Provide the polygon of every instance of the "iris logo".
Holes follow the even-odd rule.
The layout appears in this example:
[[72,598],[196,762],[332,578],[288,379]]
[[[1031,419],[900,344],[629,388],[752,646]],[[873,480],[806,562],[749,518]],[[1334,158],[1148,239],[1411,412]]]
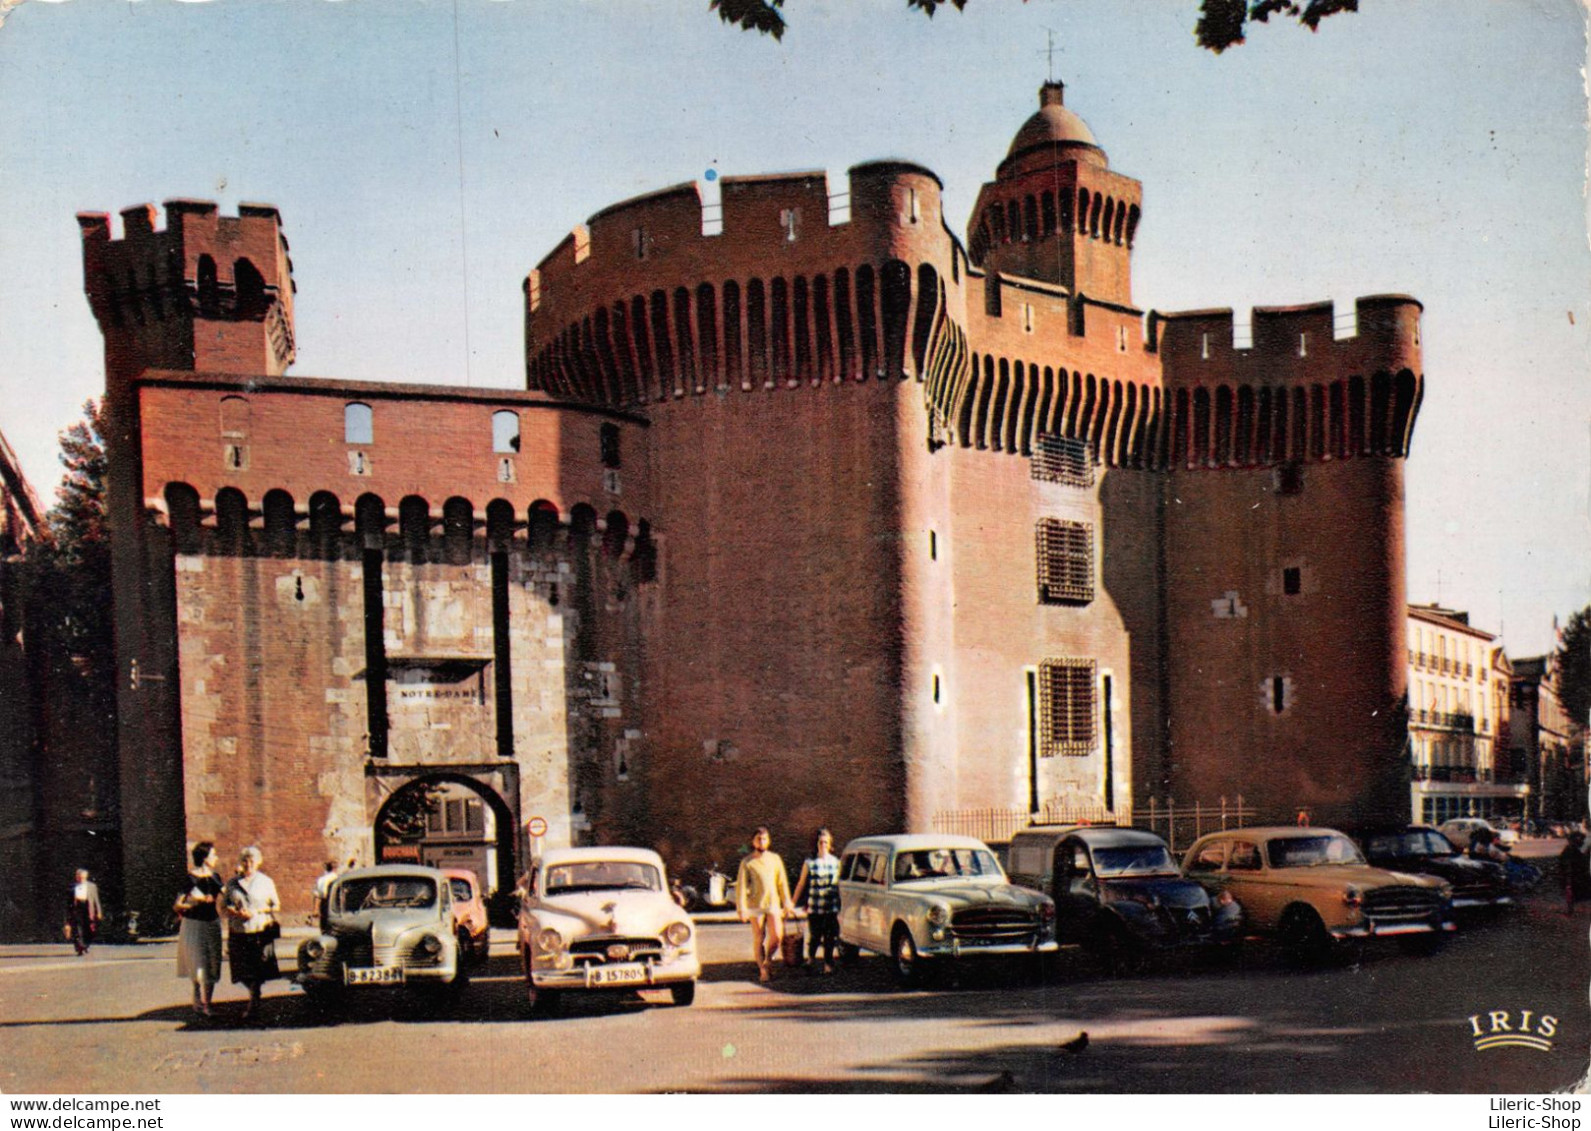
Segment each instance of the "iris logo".
[[1552,1039],[1556,1034],[1557,1018],[1544,1014],[1538,1016],[1533,1010],[1521,1010],[1517,1014],[1507,1010],[1493,1010],[1486,1014],[1477,1014],[1469,1017],[1475,1050],[1480,1051],[1503,1047],[1524,1047],[1548,1053],[1552,1047]]

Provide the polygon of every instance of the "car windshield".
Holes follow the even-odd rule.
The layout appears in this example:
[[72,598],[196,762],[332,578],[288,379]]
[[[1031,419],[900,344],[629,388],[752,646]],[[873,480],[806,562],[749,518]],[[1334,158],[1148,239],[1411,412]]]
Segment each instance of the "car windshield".
[[544,894],[548,896],[577,892],[612,889],[662,891],[662,883],[659,871],[653,864],[629,861],[583,861],[554,865],[546,870]]
[[1178,874],[1179,870],[1167,848],[1161,844],[1140,844],[1109,847],[1093,847],[1092,854],[1096,873],[1101,877],[1122,876]]
[[1306,835],[1282,837],[1271,840],[1267,846],[1267,857],[1272,868],[1285,868],[1340,864],[1363,864],[1364,860],[1355,846],[1348,838],[1340,835]]
[[467,880],[456,878],[451,878],[449,884],[453,899],[459,902],[469,902],[473,898],[470,884]]
[[1455,855],[1455,851],[1451,843],[1441,834],[1428,830],[1411,830],[1401,833],[1370,836],[1366,842],[1367,851],[1372,856],[1392,858],[1408,858]]
[[431,879],[421,876],[375,877],[345,880],[339,885],[334,901],[335,909],[346,912],[355,912],[385,908],[422,908],[432,906],[437,900],[437,886]]
[[931,848],[897,853],[894,866],[894,880],[898,882],[973,877],[1003,877],[993,855],[988,850],[965,848]]

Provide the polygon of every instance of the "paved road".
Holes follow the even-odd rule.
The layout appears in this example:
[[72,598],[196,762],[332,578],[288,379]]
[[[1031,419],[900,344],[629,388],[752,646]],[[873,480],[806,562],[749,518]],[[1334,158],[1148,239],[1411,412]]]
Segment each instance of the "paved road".
[[[882,960],[868,959],[830,978],[788,973],[767,989],[755,983],[745,928],[725,924],[701,928],[708,967],[695,1006],[683,1010],[655,1000],[576,999],[561,1019],[527,1019],[509,935],[498,936],[488,971],[446,1015],[404,997],[366,995],[334,1024],[313,1019],[299,993],[275,982],[259,1028],[236,1025],[241,993],[225,986],[223,1020],[194,1023],[169,943],[99,948],[80,961],[65,946],[0,947],[0,1089],[6,1092],[391,1091],[946,1091],[1005,1085],[1023,1091],[1407,1091],[1538,1092],[1571,1087],[1585,1071],[1591,1036],[1587,992],[1589,907],[1570,921],[1545,894],[1499,921],[1462,933],[1434,958],[1377,950],[1358,964],[1298,973],[1265,948],[1253,948],[1238,968],[1165,969],[1109,981],[1082,955],[1067,956],[1057,983],[1037,988],[988,972],[959,985],[905,993],[894,987]],[[1469,1015],[1526,1009],[1558,1018],[1553,1050],[1474,1049]],[[1073,1055],[1059,1046],[1086,1030],[1087,1050]]]

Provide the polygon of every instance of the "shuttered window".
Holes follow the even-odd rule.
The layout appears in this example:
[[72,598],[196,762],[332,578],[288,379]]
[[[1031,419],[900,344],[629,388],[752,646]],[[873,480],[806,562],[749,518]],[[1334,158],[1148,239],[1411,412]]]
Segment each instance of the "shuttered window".
[[1096,744],[1095,700],[1096,664],[1091,660],[1061,658],[1044,661],[1040,666],[1040,756],[1086,756],[1094,751]]
[[1036,531],[1037,582],[1039,601],[1046,603],[1086,604],[1094,598],[1094,564],[1092,527],[1085,523],[1046,518],[1039,521]]
[[1091,445],[1088,441],[1053,435],[1039,435],[1031,457],[1030,472],[1033,479],[1080,487],[1091,487],[1095,480],[1095,463]]

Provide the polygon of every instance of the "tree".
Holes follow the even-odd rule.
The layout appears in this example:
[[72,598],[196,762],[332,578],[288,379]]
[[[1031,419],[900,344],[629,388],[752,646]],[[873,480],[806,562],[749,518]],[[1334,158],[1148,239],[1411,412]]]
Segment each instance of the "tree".
[[[1306,4],[1287,0],[1201,0],[1195,35],[1198,45],[1216,53],[1245,42],[1245,29],[1250,22],[1268,23],[1272,16],[1286,17],[1315,32],[1323,19],[1342,11],[1358,11],[1358,0],[1307,0]],[[724,23],[781,39],[787,27],[782,11],[786,0],[711,0],[710,9],[716,10]],[[967,0],[906,0],[908,9],[914,9],[931,18],[947,2],[959,11],[965,8]]]
[[1571,615],[1561,634],[1558,655],[1559,694],[1565,711],[1577,732],[1586,727],[1591,713],[1591,605]]
[[49,536],[36,545],[32,554],[34,599],[54,644],[65,651],[84,675],[101,684],[113,700],[114,660],[110,552],[106,518],[106,488],[107,462],[103,438],[104,422],[103,404],[90,399],[84,406],[82,419],[60,434],[61,460],[66,472],[57,491],[57,501],[46,517]]

